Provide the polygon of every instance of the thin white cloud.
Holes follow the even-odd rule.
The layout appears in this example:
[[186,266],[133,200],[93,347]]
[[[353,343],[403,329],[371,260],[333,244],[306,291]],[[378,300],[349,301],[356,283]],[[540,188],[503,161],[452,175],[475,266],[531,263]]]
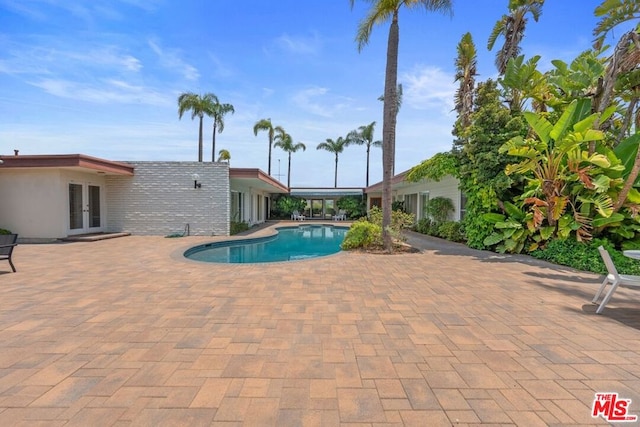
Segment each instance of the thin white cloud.
[[218,56],[210,52],[209,51],[208,56],[213,66],[212,74],[218,77],[225,78],[232,77],[235,73],[233,69],[228,65],[221,60]]
[[157,55],[162,65],[167,68],[179,72],[185,78],[188,80],[194,81],[198,79],[200,75],[199,71],[193,66],[189,64],[180,57],[181,55],[179,50],[175,49],[163,49],[156,40],[149,40],[148,44],[156,55]]
[[168,106],[173,104],[174,100],[163,93],[151,90],[146,87],[133,85],[123,81],[110,79],[98,81],[94,83],[88,82],[80,82],[61,79],[43,79],[31,82],[31,84],[42,89],[49,94],[63,98],[101,104],[116,103],[143,104],[159,106]]
[[450,112],[453,108],[453,102],[456,86],[453,80],[453,76],[436,67],[422,66],[416,66],[411,70],[401,74],[399,80],[403,85],[403,102],[415,109],[421,110],[438,107]]
[[98,20],[104,19],[113,20],[119,20],[123,19],[123,15],[119,10],[119,3],[135,7],[146,12],[151,12],[155,11],[162,0],[120,0],[120,2],[110,1],[82,0],[0,0],[0,6],[27,18],[38,21],[49,21],[55,14],[50,12],[54,9],[62,10],[66,12],[70,15],[86,23],[94,23]]
[[313,87],[297,91],[291,98],[292,102],[303,111],[323,117],[328,118],[335,117],[337,113],[346,109],[351,102],[349,98],[330,95],[328,89],[323,87]]
[[298,35],[294,36],[285,33],[275,39],[275,45],[280,49],[291,54],[302,55],[313,55],[318,54],[322,47],[322,43],[317,33],[313,33],[310,37]]
[[142,62],[137,58],[117,47],[112,45],[89,45],[72,48],[60,42],[56,43],[41,44],[41,40],[31,40],[24,42],[12,42],[5,39],[4,44],[8,47],[4,54],[0,56],[0,72],[11,74],[83,74],[89,69],[98,70],[102,73],[136,73],[142,69]]
[[296,93],[292,96],[292,100],[296,106],[300,107],[302,110],[324,117],[331,117],[330,109],[327,106],[317,102],[316,99],[325,95],[329,91],[325,88],[316,87],[302,90]]

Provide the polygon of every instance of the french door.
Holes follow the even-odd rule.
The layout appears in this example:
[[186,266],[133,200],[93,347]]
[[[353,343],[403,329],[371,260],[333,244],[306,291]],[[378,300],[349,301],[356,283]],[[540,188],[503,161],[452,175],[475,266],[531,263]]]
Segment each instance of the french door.
[[101,194],[101,186],[85,183],[69,183],[68,191],[69,207],[69,234],[79,234],[97,232],[102,231]]

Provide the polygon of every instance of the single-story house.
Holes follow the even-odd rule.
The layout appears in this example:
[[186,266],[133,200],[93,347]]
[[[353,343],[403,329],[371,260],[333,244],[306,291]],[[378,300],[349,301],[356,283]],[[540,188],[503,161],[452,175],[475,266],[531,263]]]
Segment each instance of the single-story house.
[[[406,176],[409,170],[396,175],[392,179],[392,201],[399,201],[404,202],[404,207],[406,212],[414,214],[417,221],[427,217],[427,208],[430,200],[439,197],[449,198],[453,202],[454,210],[451,214],[449,219],[455,221],[459,221],[463,218],[464,214],[465,201],[463,193],[459,190],[459,182],[455,177],[448,175],[437,181],[426,179],[416,182],[410,182],[405,180]],[[373,206],[381,206],[382,202],[382,181],[365,188],[365,192],[367,196],[367,205],[369,209]]]
[[0,156],[0,227],[19,234],[22,241],[37,240],[54,240],[80,234],[126,232],[143,235],[168,235],[187,231],[193,235],[229,235],[230,220],[246,221],[251,225],[265,221],[268,216],[271,193],[288,193],[288,188],[258,169],[235,169],[223,162],[158,162],[148,161],[116,162],[79,154],[64,155],[26,155]]

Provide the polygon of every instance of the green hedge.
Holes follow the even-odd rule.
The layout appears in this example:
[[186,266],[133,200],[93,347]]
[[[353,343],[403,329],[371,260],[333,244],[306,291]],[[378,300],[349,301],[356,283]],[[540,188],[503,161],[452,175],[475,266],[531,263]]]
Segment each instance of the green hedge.
[[588,271],[600,274],[606,274],[607,270],[597,248],[601,245],[605,247],[609,253],[619,273],[623,274],[640,275],[640,261],[633,259],[624,256],[622,252],[614,248],[612,244],[606,240],[600,239],[595,239],[588,243],[583,243],[568,239],[566,240],[553,240],[543,249],[534,250],[530,255],[536,258],[546,260],[556,264],[567,266],[583,271]]

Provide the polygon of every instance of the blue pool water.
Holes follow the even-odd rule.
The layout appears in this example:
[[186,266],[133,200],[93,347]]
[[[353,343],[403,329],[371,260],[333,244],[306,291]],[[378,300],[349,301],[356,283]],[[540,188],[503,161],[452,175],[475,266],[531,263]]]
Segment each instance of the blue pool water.
[[192,260],[220,263],[260,263],[299,260],[323,256],[339,252],[341,244],[349,227],[339,227],[324,225],[305,225],[296,227],[282,227],[277,229],[278,233],[274,236],[260,238],[210,243],[191,248],[185,252],[184,256]]

